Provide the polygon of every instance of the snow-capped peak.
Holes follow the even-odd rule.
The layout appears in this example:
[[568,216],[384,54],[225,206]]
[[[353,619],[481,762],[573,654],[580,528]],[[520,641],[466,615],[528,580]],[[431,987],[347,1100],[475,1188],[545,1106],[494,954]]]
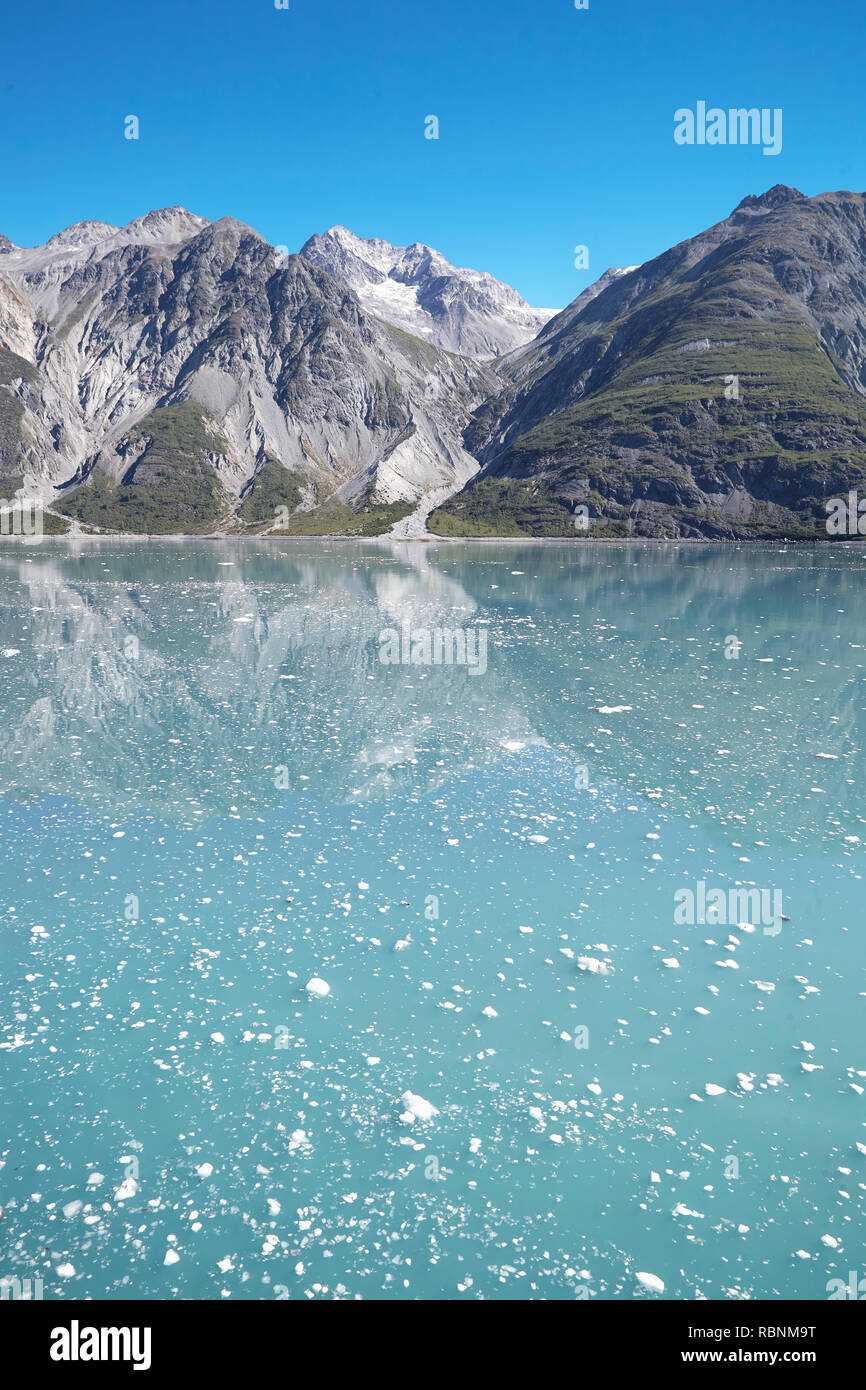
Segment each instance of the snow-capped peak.
[[339,224],[322,235],[313,236],[301,250],[302,257],[327,271],[357,295],[366,311],[401,329],[426,339],[439,347],[481,359],[497,356],[531,340],[557,311],[531,308],[513,288],[486,273],[452,265],[440,252],[420,242],[398,248],[382,238],[363,239]]

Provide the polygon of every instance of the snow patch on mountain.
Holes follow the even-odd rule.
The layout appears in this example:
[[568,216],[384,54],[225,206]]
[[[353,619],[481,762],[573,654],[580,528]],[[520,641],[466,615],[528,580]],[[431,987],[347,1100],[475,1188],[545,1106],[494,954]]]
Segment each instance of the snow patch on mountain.
[[436,250],[420,243],[398,248],[381,238],[364,239],[339,225],[323,234],[314,236],[302,247],[301,256],[329,273],[355,293],[366,311],[445,350],[484,360],[499,356],[533,339],[557,311],[533,308],[512,288],[487,273],[454,266]]

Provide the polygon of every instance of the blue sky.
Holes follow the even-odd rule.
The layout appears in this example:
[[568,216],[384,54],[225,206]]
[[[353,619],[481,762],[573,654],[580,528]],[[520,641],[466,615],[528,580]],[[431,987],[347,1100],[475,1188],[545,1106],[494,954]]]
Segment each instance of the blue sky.
[[[121,224],[155,207],[178,204],[211,218],[232,214],[291,251],[335,222],[401,244],[426,241],[457,263],[492,271],[538,305],[565,305],[608,266],[640,262],[727,215],[742,197],[782,181],[811,194],[836,188],[865,189],[866,32],[855,0],[730,0],[717,4],[667,0],[591,0],[585,12],[567,0],[295,0],[283,11],[267,0],[149,0],[142,6],[86,0],[72,6],[15,6],[4,14],[0,109],[0,231],[23,246],[87,217]],[[752,146],[682,147],[673,142],[675,109],[707,105],[783,108],[783,149],[775,158]],[[124,139],[124,117],[140,119],[140,140]],[[427,115],[440,118],[439,141],[423,137]],[[574,246],[589,247],[589,270],[574,267]]]

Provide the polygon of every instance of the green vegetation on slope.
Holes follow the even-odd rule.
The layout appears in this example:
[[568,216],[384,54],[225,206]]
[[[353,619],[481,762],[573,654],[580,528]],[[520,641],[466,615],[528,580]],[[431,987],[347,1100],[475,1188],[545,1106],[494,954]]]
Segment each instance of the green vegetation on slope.
[[412,512],[415,507],[410,503],[377,504],[368,503],[356,511],[344,504],[331,500],[309,512],[296,512],[289,518],[287,526],[279,528],[273,534],[306,536],[343,535],[349,537],[371,537],[384,534],[397,522]]
[[241,519],[251,525],[274,523],[278,508],[285,507],[292,513],[302,499],[302,489],[299,478],[275,460],[269,458],[253,479],[245,495],[238,514]]
[[200,406],[192,400],[154,411],[129,433],[129,442],[147,440],[147,447],[119,485],[97,468],[86,483],[56,505],[56,509],[88,526],[142,534],[203,533],[212,530],[225,513],[228,503],[208,454],[225,454],[228,445],[207,426]]

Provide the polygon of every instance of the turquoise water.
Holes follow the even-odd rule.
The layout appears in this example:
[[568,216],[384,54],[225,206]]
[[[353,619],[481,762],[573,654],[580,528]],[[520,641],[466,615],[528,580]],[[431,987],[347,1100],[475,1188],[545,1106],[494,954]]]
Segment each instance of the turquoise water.
[[[0,1275],[41,1280],[47,1298],[644,1298],[636,1271],[657,1274],[670,1298],[826,1299],[828,1280],[864,1274],[866,1155],[863,905],[865,553],[855,548],[174,542],[43,545],[0,552],[0,835],[4,886],[0,940]],[[486,667],[381,664],[380,633],[408,622],[414,632],[457,627],[486,635]],[[783,921],[677,925],[674,894],[698,886],[781,892]],[[439,1113],[407,1123],[404,1092],[426,1098]],[[331,986],[326,998],[306,995],[311,976]]]

